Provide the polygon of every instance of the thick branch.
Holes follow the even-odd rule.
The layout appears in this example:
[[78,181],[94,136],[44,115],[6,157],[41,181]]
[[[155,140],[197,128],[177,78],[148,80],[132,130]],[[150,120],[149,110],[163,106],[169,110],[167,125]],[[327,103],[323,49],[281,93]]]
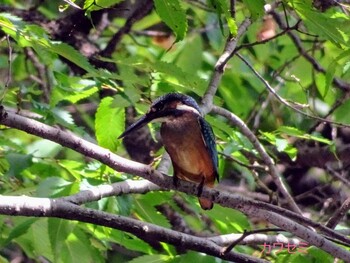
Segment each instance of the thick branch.
[[231,252],[224,255],[220,252],[222,248],[212,241],[207,239],[193,236],[168,229],[144,222],[118,215],[115,215],[104,212],[78,206],[66,201],[44,198],[38,198],[21,196],[19,197],[8,196],[0,198],[0,214],[44,217],[53,217],[72,220],[77,220],[83,222],[90,223],[122,230],[133,234],[139,237],[145,237],[157,240],[189,249],[201,252],[224,259],[239,262],[258,262],[265,263],[267,261],[238,253]]

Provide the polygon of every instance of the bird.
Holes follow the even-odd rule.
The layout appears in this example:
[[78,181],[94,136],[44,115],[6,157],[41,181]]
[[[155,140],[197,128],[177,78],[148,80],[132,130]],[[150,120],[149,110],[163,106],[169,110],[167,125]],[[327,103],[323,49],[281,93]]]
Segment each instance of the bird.
[[200,197],[204,185],[211,188],[215,185],[215,180],[219,181],[218,168],[218,157],[214,133],[212,128],[209,123],[205,120],[197,103],[192,97],[181,93],[168,93],[156,99],[149,108],[148,112],[125,130],[118,138],[122,138],[136,130],[151,122],[161,122],[160,133],[163,144],[170,157],[173,167],[173,180],[176,187],[179,179],[192,182],[198,184],[198,189],[199,203],[202,209],[208,210],[213,208],[213,202],[206,198]]

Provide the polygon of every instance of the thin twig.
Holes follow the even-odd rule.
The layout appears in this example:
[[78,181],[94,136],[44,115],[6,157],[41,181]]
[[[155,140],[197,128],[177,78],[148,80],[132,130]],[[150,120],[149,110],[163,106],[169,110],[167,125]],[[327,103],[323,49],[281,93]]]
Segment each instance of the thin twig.
[[[326,165],[326,169],[330,174],[330,175],[334,177],[340,181],[350,189],[350,181],[343,176],[339,174],[338,173],[338,172],[333,169],[330,165]],[[346,170],[344,168],[343,174]]]
[[350,197],[348,197],[342,205],[334,214],[328,221],[326,224],[327,227],[332,228],[332,229],[336,227],[340,221],[346,214],[350,209]]
[[267,168],[261,165],[252,165],[246,164],[235,158],[230,155],[226,154],[223,152],[219,152],[217,153],[221,155],[225,158],[229,160],[238,164],[239,165],[247,168],[250,169],[258,170],[266,172]]
[[284,35],[288,32],[292,30],[296,30],[298,28],[300,21],[293,26],[287,28],[272,37],[260,41],[256,41],[256,42],[242,44],[235,49],[235,53],[244,48],[252,47],[257,45],[261,45],[271,41]]
[[230,244],[228,246],[223,248],[222,253],[225,254],[226,254],[232,250],[236,245],[244,240],[249,234],[245,229],[242,235],[241,233],[241,236],[235,240]]

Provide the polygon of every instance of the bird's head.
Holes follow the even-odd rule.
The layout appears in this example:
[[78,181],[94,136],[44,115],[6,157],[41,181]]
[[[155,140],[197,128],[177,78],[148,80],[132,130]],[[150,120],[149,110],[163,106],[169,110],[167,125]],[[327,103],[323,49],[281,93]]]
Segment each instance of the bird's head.
[[197,115],[201,116],[201,112],[199,107],[195,100],[191,97],[183,94],[177,93],[169,93],[155,100],[151,106],[148,112],[137,121],[126,129],[118,138],[121,138],[134,131],[153,121],[164,122],[171,120],[178,117],[187,112],[190,112]]

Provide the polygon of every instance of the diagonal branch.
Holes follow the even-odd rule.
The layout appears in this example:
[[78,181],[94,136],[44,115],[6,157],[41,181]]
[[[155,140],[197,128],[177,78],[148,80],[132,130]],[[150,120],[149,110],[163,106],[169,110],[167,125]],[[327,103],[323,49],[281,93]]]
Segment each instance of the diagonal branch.
[[253,145],[256,150],[257,150],[267,166],[272,177],[279,190],[287,201],[288,205],[297,213],[302,214],[301,210],[299,208],[289,193],[287,188],[284,183],[275,166],[273,159],[268,155],[266,151],[252,131],[251,131],[242,120],[232,113],[226,109],[215,106],[213,108],[213,112],[225,117],[242,131],[242,132],[249,140]]

